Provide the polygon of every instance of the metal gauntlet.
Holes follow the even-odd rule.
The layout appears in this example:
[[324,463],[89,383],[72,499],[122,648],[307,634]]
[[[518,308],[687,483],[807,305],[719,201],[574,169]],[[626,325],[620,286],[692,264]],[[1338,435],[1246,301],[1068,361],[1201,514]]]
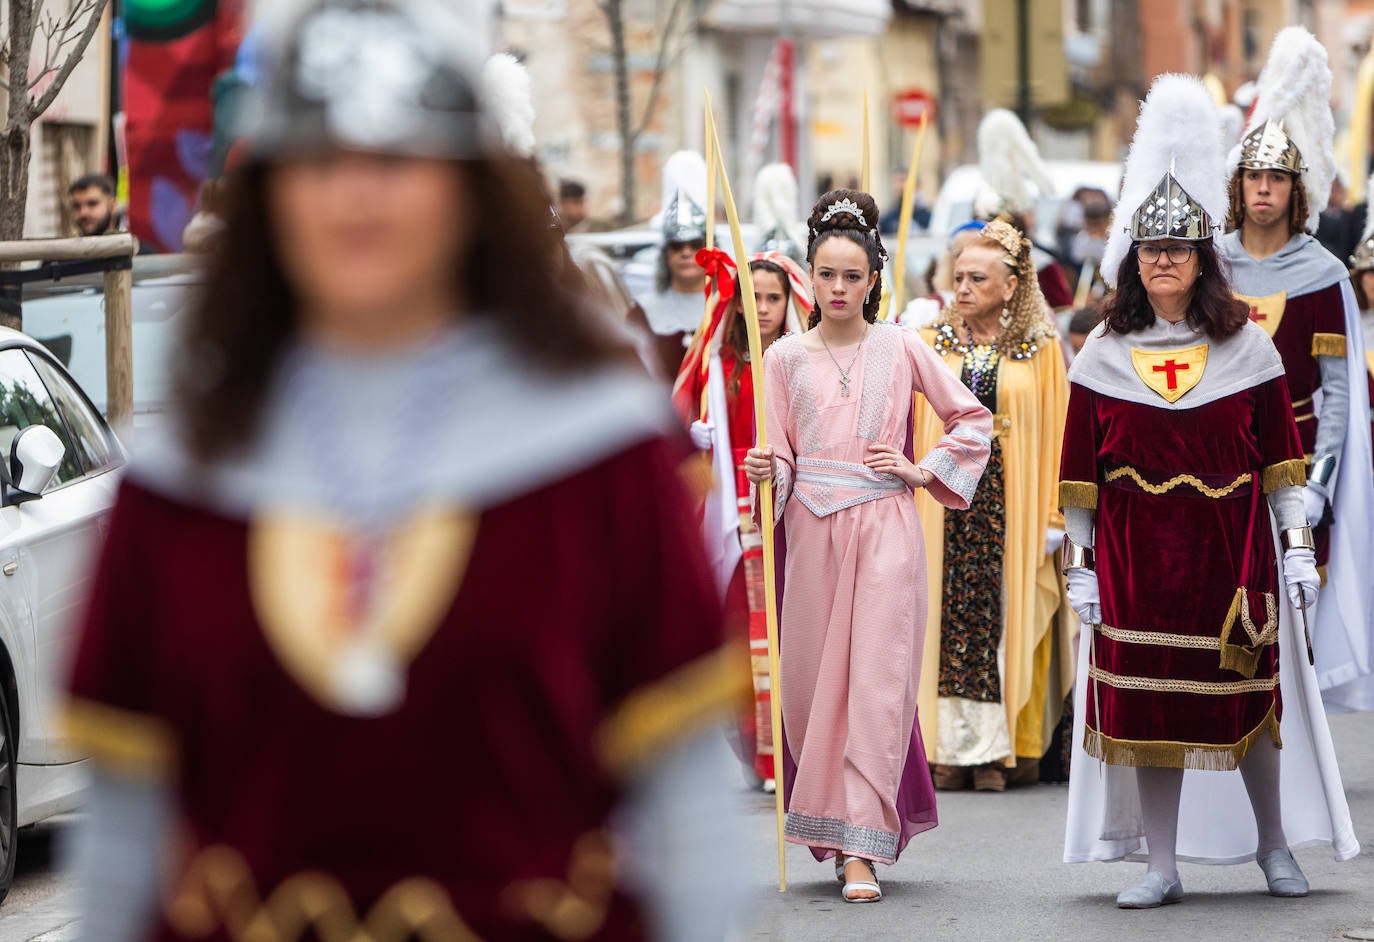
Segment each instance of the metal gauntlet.
[[1063,542],[1061,560],[1061,572],[1066,573],[1070,569],[1076,568],[1090,570],[1095,570],[1095,554],[1092,548],[1079,545],[1066,536]]

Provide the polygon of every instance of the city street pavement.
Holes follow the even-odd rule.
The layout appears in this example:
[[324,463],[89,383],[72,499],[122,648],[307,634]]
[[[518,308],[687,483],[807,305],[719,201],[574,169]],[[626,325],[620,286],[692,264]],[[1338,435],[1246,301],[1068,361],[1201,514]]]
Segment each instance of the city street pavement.
[[62,841],[69,837],[76,815],[64,815],[20,832],[15,882],[0,911],[0,942],[68,942],[77,938],[76,911],[72,880],[58,864]]
[[[1267,897],[1259,868],[1249,863],[1231,867],[1181,866],[1186,898],[1181,904],[1150,911],[1120,911],[1114,907],[1114,895],[1141,871],[1143,864],[1060,864],[1068,787],[1043,785],[996,794],[940,793],[940,827],[913,839],[898,866],[879,869],[887,899],[876,905],[843,904],[829,864],[817,864],[803,847],[788,846],[789,892],[779,896],[772,881],[776,863],[771,797],[749,795],[756,922],[739,940],[842,942],[1004,940],[1101,940],[1105,942],[1188,940],[1192,942],[1282,942],[1374,938],[1374,715],[1358,714],[1330,718],[1351,810],[1364,851],[1357,859],[1337,865],[1325,849],[1313,848],[1297,853],[1314,889],[1307,899],[1284,900]],[[72,881],[57,865],[58,847],[75,820],[69,816],[22,833],[16,886],[0,911],[0,942],[67,942],[77,937]]]
[[797,942],[1014,940],[1018,942],[1037,940],[1190,940],[1194,942],[1305,940],[1374,939],[1374,714],[1332,716],[1331,725],[1362,854],[1346,863],[1335,863],[1326,848],[1310,848],[1296,854],[1313,887],[1309,898],[1287,900],[1268,897],[1260,869],[1253,863],[1223,867],[1180,865],[1186,897],[1180,904],[1144,911],[1121,911],[1114,906],[1115,894],[1142,873],[1144,864],[1061,864],[1068,786],[1041,785],[995,794],[965,792],[939,793],[940,827],[914,838],[896,866],[878,868],[886,899],[877,904],[853,905],[842,902],[831,863],[817,864],[805,848],[789,845],[787,859],[788,893],[777,894],[775,835],[771,796],[750,796],[755,852],[752,871],[759,886],[758,920],[746,939]]

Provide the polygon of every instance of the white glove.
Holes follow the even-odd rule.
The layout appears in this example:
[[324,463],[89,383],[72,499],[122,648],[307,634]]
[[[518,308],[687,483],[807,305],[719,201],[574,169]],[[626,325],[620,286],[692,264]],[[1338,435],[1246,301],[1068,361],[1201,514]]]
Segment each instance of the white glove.
[[709,422],[697,420],[693,422],[689,429],[689,436],[694,446],[700,450],[710,450],[713,446],[714,425]]
[[1046,548],[1045,552],[1047,556],[1051,556],[1058,552],[1062,546],[1066,535],[1064,530],[1054,527],[1048,527],[1046,535]]
[[1308,526],[1315,528],[1321,521],[1324,515],[1327,496],[1325,490],[1318,485],[1308,484],[1302,491],[1304,509],[1307,519]]
[[1101,622],[1101,610],[1098,577],[1094,571],[1082,568],[1071,568],[1066,573],[1067,592],[1070,605],[1083,623],[1095,626]]
[[1304,602],[1309,609],[1316,603],[1320,586],[1320,580],[1315,562],[1315,552],[1303,546],[1285,550],[1283,561],[1283,574],[1289,599],[1296,609]]

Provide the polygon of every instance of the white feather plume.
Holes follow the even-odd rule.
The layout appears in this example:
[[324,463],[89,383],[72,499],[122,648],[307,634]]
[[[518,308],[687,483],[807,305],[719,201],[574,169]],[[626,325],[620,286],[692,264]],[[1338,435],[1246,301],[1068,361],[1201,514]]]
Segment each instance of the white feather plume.
[[1240,142],[1245,124],[1245,115],[1241,108],[1234,104],[1227,104],[1220,107],[1222,127],[1223,146],[1229,150]]
[[661,199],[659,209],[650,222],[651,229],[662,231],[664,214],[679,192],[684,192],[705,212],[707,208],[706,164],[702,155],[694,151],[682,150],[670,155],[664,163],[661,180]]
[[1129,226],[1136,209],[1148,198],[1165,174],[1171,171],[1184,189],[1207,213],[1216,227],[1223,225],[1227,209],[1227,175],[1222,143],[1221,116],[1210,93],[1198,78],[1189,75],[1164,74],[1156,78],[1142,106],[1132,143],[1124,167],[1121,196],[1117,203],[1101,267],[1102,275],[1109,285],[1116,286],[1119,269],[1131,245]]
[[[1306,229],[1315,231],[1320,213],[1327,207],[1332,184],[1336,176],[1334,149],[1335,128],[1331,109],[1332,77],[1326,50],[1309,31],[1300,26],[1289,26],[1276,35],[1267,61],[1256,84],[1256,101],[1246,128],[1246,134],[1271,119],[1280,120],[1286,133],[1299,149],[1305,168],[1301,178],[1307,193],[1309,211]],[[1240,148],[1237,144],[1229,154],[1228,165],[1233,171],[1240,161]]]
[[1032,209],[1037,195],[1047,195],[1053,192],[1053,182],[1036,146],[1018,117],[1007,109],[994,109],[986,114],[980,123],[977,134],[980,171],[986,188],[975,201],[975,212],[981,215],[991,215],[1007,210],[1022,212]]
[[509,150],[524,157],[533,157],[535,149],[534,121],[535,117],[530,78],[524,65],[511,55],[503,53],[489,57],[482,69],[481,84],[483,103],[488,113],[499,127],[501,139]]
[[755,177],[753,191],[753,220],[762,235],[779,229],[795,242],[803,228],[799,213],[799,189],[797,180],[791,167],[784,163],[772,163],[761,168]]

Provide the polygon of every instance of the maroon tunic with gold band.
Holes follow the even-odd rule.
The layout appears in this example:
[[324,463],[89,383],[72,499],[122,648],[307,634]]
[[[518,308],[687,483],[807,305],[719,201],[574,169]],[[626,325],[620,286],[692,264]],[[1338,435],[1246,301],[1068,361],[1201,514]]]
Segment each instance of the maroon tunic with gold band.
[[[1345,290],[1350,278],[1347,268],[1311,237],[1299,232],[1277,254],[1258,260],[1248,254],[1240,241],[1239,230],[1226,234],[1219,242],[1232,262],[1232,280],[1237,296],[1249,306],[1251,320],[1260,325],[1271,338],[1284,363],[1285,374],[1304,454],[1309,465],[1316,447],[1319,422],[1314,395],[1322,387],[1318,356],[1345,357],[1348,331]],[[1329,521],[1314,527],[1318,565],[1324,567],[1330,559]]]
[[1159,323],[1147,333],[1091,337],[1073,370],[1062,465],[1061,505],[1095,510],[1095,551],[1103,621],[1094,631],[1086,709],[1086,751],[1114,765],[1233,769],[1257,736],[1269,734],[1277,745],[1280,713],[1277,636],[1280,589],[1265,493],[1302,481],[1301,452],[1280,362],[1267,338],[1251,325],[1234,338],[1216,343],[1185,326]]
[[[160,772],[173,792],[184,846],[174,863],[176,892],[161,917],[154,939],[234,938],[249,918],[269,918],[284,939],[323,937],[326,921],[348,928],[374,918],[372,939],[541,940],[560,938],[639,939],[646,933],[637,905],[617,889],[606,828],[628,774],[671,742],[733,712],[749,688],[743,652],[721,650],[720,614],[676,468],[680,448],[653,437],[473,514],[465,564],[430,633],[411,646],[404,702],[375,718],[345,715],[314,696],[308,654],[263,622],[250,561],[256,524],[127,481],[118,499],[73,674],[70,728],[102,761]],[[276,895],[270,918],[263,902]]]

